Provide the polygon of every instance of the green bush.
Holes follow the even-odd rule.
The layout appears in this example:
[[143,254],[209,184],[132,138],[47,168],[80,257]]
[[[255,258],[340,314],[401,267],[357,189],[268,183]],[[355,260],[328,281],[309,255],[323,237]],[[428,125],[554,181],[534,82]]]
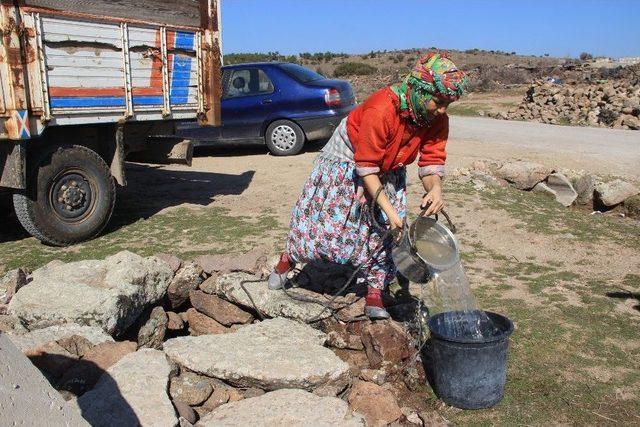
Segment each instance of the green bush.
[[367,64],[355,62],[346,62],[337,66],[334,71],[334,76],[339,77],[351,75],[370,75],[375,73],[378,71],[377,68]]

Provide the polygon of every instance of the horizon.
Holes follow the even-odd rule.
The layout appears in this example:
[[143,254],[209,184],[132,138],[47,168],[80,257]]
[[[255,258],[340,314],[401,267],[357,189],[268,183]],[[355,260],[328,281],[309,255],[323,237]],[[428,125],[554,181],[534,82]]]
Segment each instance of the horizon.
[[[640,56],[640,26],[636,23],[640,13],[640,1],[618,0],[614,2],[602,0],[566,0],[562,2],[547,0],[524,0],[508,7],[498,0],[459,0],[454,8],[437,8],[422,0],[406,0],[402,7],[388,6],[382,0],[325,0],[320,7],[310,1],[281,0],[269,2],[254,0],[221,0],[223,54],[278,52],[283,55],[298,55],[302,53],[331,52],[355,55],[378,51],[389,51],[411,49],[471,50],[514,52],[522,56],[550,56],[560,58],[577,58],[583,51],[597,57],[619,58]],[[429,18],[432,11],[437,12],[440,21]],[[435,31],[427,27],[432,24],[442,27]],[[382,13],[384,8],[388,8],[390,13]],[[439,21],[448,23],[439,26]],[[323,14],[334,12],[331,16]],[[357,20],[350,19],[359,15]]]

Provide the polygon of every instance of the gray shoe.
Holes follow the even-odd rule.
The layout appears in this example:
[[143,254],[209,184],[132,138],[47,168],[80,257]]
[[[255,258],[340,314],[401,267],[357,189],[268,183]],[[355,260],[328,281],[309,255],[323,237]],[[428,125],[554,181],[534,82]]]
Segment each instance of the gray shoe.
[[365,306],[365,314],[369,319],[374,320],[381,320],[390,318],[390,316],[386,309],[384,308],[372,306]]
[[288,272],[286,273],[280,274],[275,271],[272,271],[269,276],[268,281],[268,288],[271,290],[278,290],[283,288],[287,280]]

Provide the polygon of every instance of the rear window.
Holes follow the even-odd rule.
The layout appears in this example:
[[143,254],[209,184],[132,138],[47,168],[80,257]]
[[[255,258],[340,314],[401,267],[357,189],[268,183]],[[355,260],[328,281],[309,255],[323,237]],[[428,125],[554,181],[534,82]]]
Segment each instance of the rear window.
[[290,75],[297,80],[303,83],[324,79],[325,77],[311,70],[296,64],[280,64],[280,66],[286,73]]

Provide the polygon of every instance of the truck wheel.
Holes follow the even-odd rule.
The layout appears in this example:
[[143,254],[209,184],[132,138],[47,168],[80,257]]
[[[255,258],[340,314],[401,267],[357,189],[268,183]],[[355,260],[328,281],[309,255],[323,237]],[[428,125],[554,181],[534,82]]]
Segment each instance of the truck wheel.
[[277,120],[269,125],[265,134],[265,141],[267,146],[272,154],[278,156],[285,156],[298,154],[301,150],[305,141],[305,137],[301,128],[295,123],[288,120]]
[[13,196],[14,209],[21,224],[29,233],[45,244],[57,246],[65,246],[88,240],[98,235],[107,224],[113,212],[116,196],[115,180],[111,176],[109,168],[102,158],[95,152],[83,146],[62,146],[42,157],[29,171],[26,191]]

